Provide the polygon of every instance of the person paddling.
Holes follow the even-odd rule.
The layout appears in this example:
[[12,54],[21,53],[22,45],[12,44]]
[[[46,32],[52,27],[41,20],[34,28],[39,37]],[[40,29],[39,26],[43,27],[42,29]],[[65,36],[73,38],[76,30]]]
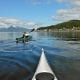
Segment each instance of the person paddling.
[[23,38],[23,42],[26,42],[26,38],[30,37],[29,36],[29,34],[25,32],[24,31],[22,38]]
[[24,32],[23,34],[23,38],[28,37],[30,35],[28,33]]

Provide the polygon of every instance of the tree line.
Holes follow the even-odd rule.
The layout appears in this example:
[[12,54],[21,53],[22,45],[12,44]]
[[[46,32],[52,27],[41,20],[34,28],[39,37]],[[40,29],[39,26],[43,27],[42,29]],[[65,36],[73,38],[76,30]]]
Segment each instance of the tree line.
[[40,30],[48,29],[46,30],[51,29],[80,29],[80,20],[72,20],[65,22],[54,25],[47,26],[45,27],[41,27],[37,29]]

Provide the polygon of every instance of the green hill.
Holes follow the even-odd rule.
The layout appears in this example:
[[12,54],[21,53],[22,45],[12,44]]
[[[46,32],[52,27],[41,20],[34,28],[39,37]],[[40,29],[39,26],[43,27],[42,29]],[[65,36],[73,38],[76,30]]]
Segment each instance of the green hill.
[[65,22],[54,25],[51,25],[46,27],[42,27],[38,28],[38,30],[42,30],[47,29],[45,30],[52,29],[50,30],[55,29],[80,29],[80,20],[72,20]]

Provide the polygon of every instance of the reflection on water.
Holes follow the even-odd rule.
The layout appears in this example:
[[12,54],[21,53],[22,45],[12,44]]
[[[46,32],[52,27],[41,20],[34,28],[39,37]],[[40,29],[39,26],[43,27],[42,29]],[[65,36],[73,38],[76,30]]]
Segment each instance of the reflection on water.
[[0,32],[0,41],[3,40],[13,40],[17,37],[20,37],[22,33],[16,32],[18,33],[14,32]]
[[[16,33],[0,32],[0,80],[30,80],[32,77],[36,69],[41,53],[41,48],[44,48],[45,52],[45,54],[52,69],[55,73],[59,80],[80,80],[80,48],[80,37],[79,32],[77,33],[72,33],[68,32],[62,33],[64,32],[59,33],[55,32],[56,33],[46,32],[37,32],[31,33],[33,40],[27,43],[16,43],[15,39],[17,38],[15,37],[21,37],[21,34],[23,33]],[[3,35],[5,36],[2,36]]]
[[52,35],[59,39],[60,39],[68,41],[80,41],[80,32],[54,32]]

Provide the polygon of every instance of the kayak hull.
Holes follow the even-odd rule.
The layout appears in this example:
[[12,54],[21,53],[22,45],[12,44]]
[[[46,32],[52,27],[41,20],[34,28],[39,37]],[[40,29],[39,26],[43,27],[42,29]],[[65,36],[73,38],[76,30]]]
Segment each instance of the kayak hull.
[[22,38],[24,37],[16,38],[16,43],[23,42],[23,43],[26,42],[30,41],[32,38],[32,36],[28,36],[26,37]]

